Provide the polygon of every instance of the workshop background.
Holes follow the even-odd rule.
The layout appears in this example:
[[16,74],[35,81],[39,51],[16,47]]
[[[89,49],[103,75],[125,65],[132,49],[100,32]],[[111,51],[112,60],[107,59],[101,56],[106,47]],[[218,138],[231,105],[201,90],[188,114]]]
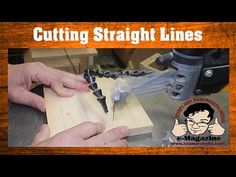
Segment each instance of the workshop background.
[[[18,64],[26,62],[41,62],[50,67],[77,74],[82,74],[86,68],[94,68],[100,70],[138,69],[158,70],[158,69],[155,63],[155,58],[151,56],[158,54],[163,54],[169,52],[171,49],[155,49],[151,48],[145,49],[129,49],[125,48],[113,49],[98,49],[92,48],[70,49],[37,49],[9,49],[9,58],[8,59],[10,64]],[[154,125],[152,134],[142,135],[131,137],[128,138],[129,146],[170,146],[170,131],[173,127],[174,123],[174,115],[177,108],[182,102],[182,101],[170,99],[166,93],[157,94],[151,93],[153,94],[137,96]],[[29,146],[34,136],[42,124],[47,122],[46,119],[46,115],[35,109],[30,107],[9,102],[8,111],[8,146],[13,147],[20,147]],[[221,104],[224,113],[228,116],[228,104],[229,100],[227,92],[217,93],[206,97],[212,99]],[[36,85],[31,91],[43,96],[42,85]],[[223,139],[228,143],[228,130]],[[226,119],[226,124],[228,124],[228,119]]]

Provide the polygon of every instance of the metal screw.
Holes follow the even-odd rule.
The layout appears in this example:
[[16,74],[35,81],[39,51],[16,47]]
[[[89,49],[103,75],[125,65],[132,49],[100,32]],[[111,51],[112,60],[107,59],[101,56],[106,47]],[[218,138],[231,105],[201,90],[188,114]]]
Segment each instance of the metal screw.
[[212,77],[213,73],[213,70],[206,70],[204,74],[206,78],[207,77],[209,77],[207,78]]
[[201,89],[197,89],[196,91],[195,89],[195,94],[199,95],[200,93],[201,95]]
[[178,90],[182,89],[183,86],[181,85],[176,85],[176,89]]
[[172,92],[172,95],[175,97],[179,95],[180,94],[176,92]]

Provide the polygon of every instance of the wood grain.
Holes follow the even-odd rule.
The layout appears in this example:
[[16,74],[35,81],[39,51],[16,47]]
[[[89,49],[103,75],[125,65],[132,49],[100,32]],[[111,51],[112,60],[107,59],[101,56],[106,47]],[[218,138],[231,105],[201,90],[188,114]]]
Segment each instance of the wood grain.
[[[1,75],[0,80],[0,88],[5,87],[7,87],[8,81],[7,82],[8,68],[8,60],[7,58],[8,50],[6,50],[0,49],[0,77]],[[0,39],[1,40],[1,37]],[[1,44],[1,41],[0,42]]]
[[[1,87],[0,90],[1,90],[0,95],[0,99],[1,97],[0,102],[0,109],[1,107],[0,111],[0,114],[5,114],[7,113],[8,105],[8,94],[7,90],[9,90],[5,87]],[[0,120],[2,119],[0,116]]]
[[[106,23],[102,22],[92,23],[61,23],[57,22],[39,23],[1,23],[0,26],[0,75],[0,85],[1,93],[5,95],[2,99],[0,116],[1,120],[0,125],[0,153],[9,154],[236,154],[236,121],[235,117],[236,113],[236,76],[235,72],[236,68],[236,23],[230,22],[223,23],[217,22],[195,23],[181,22],[145,23]],[[230,105],[229,109],[230,129],[230,145],[226,147],[204,148],[190,148],[148,147],[111,148],[8,148],[7,145],[7,99],[6,101],[7,90],[1,88],[7,88],[7,52],[8,48],[108,48],[114,48],[192,48],[230,48]],[[51,29],[55,27],[68,27],[75,30],[89,30],[92,36],[92,29],[97,26],[108,27],[111,29],[124,29],[128,26],[132,30],[138,29],[143,26],[147,29],[153,27],[157,29],[160,27],[166,27],[168,30],[171,26],[179,30],[201,30],[203,33],[203,40],[200,42],[159,42],[158,38],[155,42],[140,42],[140,44],[134,45],[128,42],[118,42],[114,41],[110,42],[95,42],[91,40],[88,45],[83,45],[77,42],[34,42],[32,36],[34,27],[40,26],[46,29]],[[91,35],[89,39],[93,39]]]
[[153,125],[151,121],[138,100],[132,93],[125,101],[126,102],[114,103],[112,100],[112,91],[114,86],[118,80],[116,81],[112,79],[101,78],[97,78],[96,82],[104,95],[106,96],[106,101],[108,109],[108,113],[104,113],[103,109],[92,92],[80,92],[76,93],[73,97],[61,97],[56,94],[52,89],[44,87],[44,91],[45,101],[47,116],[48,123],[52,137],[53,136],[65,130],[75,126],[86,121],[99,122],[103,122],[105,125],[105,132],[113,128],[120,126],[127,126],[130,130],[129,136],[144,134],[152,132]]

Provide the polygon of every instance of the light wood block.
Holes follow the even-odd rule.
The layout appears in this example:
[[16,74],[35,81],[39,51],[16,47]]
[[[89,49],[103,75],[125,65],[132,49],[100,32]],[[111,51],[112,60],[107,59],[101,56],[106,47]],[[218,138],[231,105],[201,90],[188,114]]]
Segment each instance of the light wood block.
[[157,70],[159,69],[153,67],[152,65],[154,64],[154,66],[156,66],[155,61],[160,55],[161,54],[157,53],[155,54],[154,54],[146,59],[140,63],[140,69],[148,70],[153,71],[159,72],[161,70]]
[[111,79],[101,78],[97,78],[98,87],[102,89],[103,93],[106,97],[109,112],[104,114],[102,107],[94,95],[90,92],[80,92],[76,93],[73,97],[60,97],[54,92],[49,88],[44,87],[44,92],[46,108],[47,117],[50,130],[52,136],[64,130],[72,127],[85,121],[101,122],[105,124],[106,128],[105,132],[106,131],[115,127],[124,125],[130,127],[130,136],[142,134],[151,133],[153,125],[151,121],[142,106],[138,100],[135,96],[131,94],[124,103],[116,103],[114,108],[114,104],[111,98],[111,92],[114,85],[116,81]]
[[[97,53],[96,49],[92,48],[86,48],[72,49],[54,48],[56,49],[48,48],[49,49],[41,48],[31,48],[33,49],[29,49],[30,54],[33,60],[34,59],[38,59],[47,58],[47,59],[51,58],[62,57],[66,57],[66,53],[71,57],[75,56],[84,57],[94,56],[98,54]],[[66,49],[66,52],[65,51]]]
[[94,48],[73,48],[69,49],[57,48],[50,48],[46,49],[42,48],[31,48],[25,53],[24,57],[24,61],[27,62],[40,62],[50,67],[51,67],[73,73],[72,65],[69,60],[67,56],[68,55],[75,67],[76,72],[79,73],[83,73],[85,69],[89,67],[89,65],[93,65],[93,57],[97,54],[97,50]]

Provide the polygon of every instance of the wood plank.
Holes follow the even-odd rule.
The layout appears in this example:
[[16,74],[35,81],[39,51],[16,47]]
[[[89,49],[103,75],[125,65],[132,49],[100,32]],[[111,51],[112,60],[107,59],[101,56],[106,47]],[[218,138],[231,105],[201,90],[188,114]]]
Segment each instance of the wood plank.
[[30,50],[32,58],[36,59],[39,58],[51,58],[66,56],[65,49],[67,52],[67,53],[70,57],[77,56],[77,57],[80,56],[82,57],[95,56],[97,53],[96,49],[92,48],[80,48],[74,49],[54,48],[42,49],[44,48],[31,48]]
[[[56,48],[50,48],[46,49],[40,48],[32,48],[28,50],[27,51],[24,56],[24,61],[27,62],[41,62],[50,67],[56,68],[62,70],[69,72],[67,71],[74,73],[72,66],[71,62],[72,62],[74,65],[77,73],[83,73],[85,69],[89,68],[89,61],[91,66],[93,63],[93,57],[97,54],[97,50],[94,48],[79,48],[75,49],[71,48],[72,49]],[[70,62],[67,56],[68,55],[71,60],[72,61]],[[71,69],[67,68],[71,66]]]
[[159,70],[158,69],[151,66],[160,55],[161,54],[157,53],[155,54],[154,54],[146,59],[140,63],[140,69],[148,70],[153,71],[157,71],[157,72],[161,71]]
[[64,130],[72,127],[76,125],[85,121],[102,122],[106,125],[106,131],[115,127],[120,126],[126,125],[131,129],[130,136],[140,134],[151,133],[153,125],[151,121],[138,100],[134,95],[130,95],[124,103],[116,103],[114,113],[113,112],[114,105],[111,96],[111,90],[115,83],[115,80],[109,79],[97,78],[98,85],[102,90],[107,99],[106,99],[109,111],[109,112],[105,114],[101,106],[94,95],[90,92],[81,92],[76,94],[72,97],[60,97],[55,94],[50,88],[44,88],[45,101],[48,121],[52,136]]

